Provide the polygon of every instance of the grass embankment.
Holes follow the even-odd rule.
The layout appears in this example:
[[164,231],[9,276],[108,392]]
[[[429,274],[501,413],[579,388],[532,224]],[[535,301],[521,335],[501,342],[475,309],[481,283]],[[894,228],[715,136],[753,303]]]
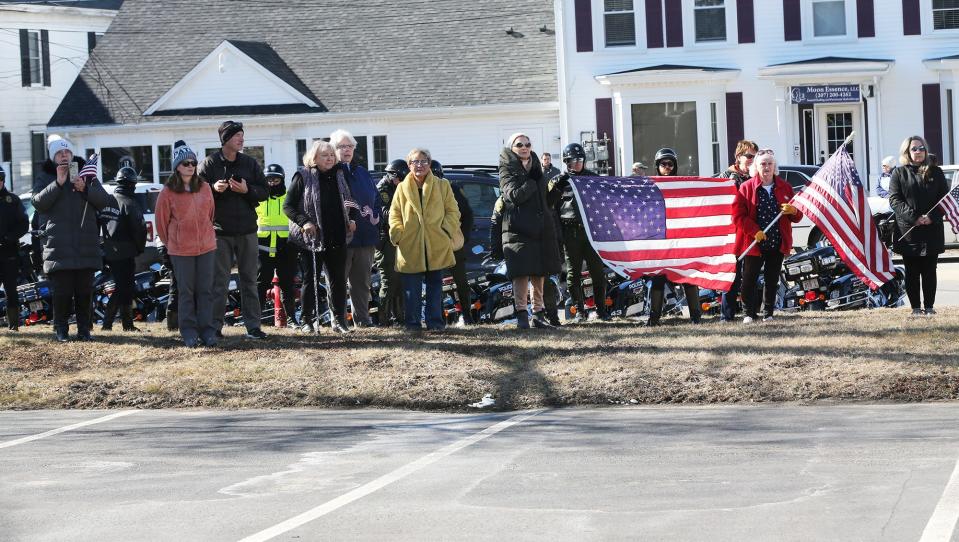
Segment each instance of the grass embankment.
[[485,326],[412,336],[400,330],[362,329],[343,339],[326,331],[318,337],[269,328],[271,339],[262,343],[243,339],[241,328],[226,329],[227,336],[216,349],[188,349],[161,325],[146,323],[144,333],[100,332],[95,342],[57,344],[49,327],[26,328],[18,334],[0,332],[0,409],[162,407],[258,408],[321,406],[363,406],[458,410],[490,393],[496,398],[496,409],[572,405],[860,400],[918,401],[959,399],[959,309],[945,309],[931,319],[908,319],[906,309],[826,313],[812,313],[778,316],[774,322],[753,325],[709,323],[698,327],[677,319],[651,330],[626,322],[574,324],[555,331],[517,331],[507,326]]

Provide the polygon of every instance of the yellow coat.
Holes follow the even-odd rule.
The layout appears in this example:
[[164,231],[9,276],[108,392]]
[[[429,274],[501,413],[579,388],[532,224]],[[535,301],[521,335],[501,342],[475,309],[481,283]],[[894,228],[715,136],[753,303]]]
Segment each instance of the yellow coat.
[[429,173],[423,185],[421,194],[411,172],[397,187],[389,212],[389,234],[391,243],[397,247],[396,270],[403,273],[418,273],[445,269],[453,266],[455,262],[454,251],[462,248],[464,240],[460,227],[460,214],[449,182]]

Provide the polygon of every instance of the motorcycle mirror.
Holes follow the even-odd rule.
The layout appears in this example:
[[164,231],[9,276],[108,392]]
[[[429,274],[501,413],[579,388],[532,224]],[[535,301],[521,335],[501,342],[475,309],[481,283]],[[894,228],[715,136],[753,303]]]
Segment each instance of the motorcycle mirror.
[[471,252],[476,255],[478,255],[484,252],[484,250],[482,246],[477,244],[472,247]]

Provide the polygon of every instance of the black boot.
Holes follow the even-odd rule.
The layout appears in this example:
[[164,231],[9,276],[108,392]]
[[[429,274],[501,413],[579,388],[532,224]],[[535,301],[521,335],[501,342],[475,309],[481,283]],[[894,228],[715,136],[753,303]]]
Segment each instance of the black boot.
[[174,331],[178,330],[178,315],[176,310],[168,310],[166,313],[166,323],[168,331]]
[[558,310],[554,308],[555,309],[547,309],[545,312],[547,320],[551,326],[556,327],[561,327],[561,322],[558,315]]
[[123,327],[123,330],[129,332],[138,332],[141,330],[139,328],[135,327],[132,307],[130,305],[126,305],[119,310]]
[[60,295],[54,295],[52,299],[53,319],[53,324],[57,341],[61,342],[65,342],[69,341],[69,337],[68,333],[69,327],[69,316],[72,311],[73,304],[73,300],[72,296]]
[[535,328],[542,329],[547,329],[552,328],[552,326],[545,315],[545,311],[541,310],[533,313],[532,323]]
[[118,311],[118,301],[116,295],[111,295],[108,301],[102,323],[101,330],[106,331],[112,330],[112,326],[116,315]]
[[18,331],[19,325],[20,312],[18,307],[14,306],[7,306],[6,313],[8,329],[12,331]]
[[650,293],[650,315],[646,325],[650,327],[659,325],[660,318],[664,301],[664,290],[660,289],[653,289]]
[[529,317],[528,313],[526,309],[518,310],[520,309],[515,309],[515,313],[517,320],[517,329],[529,329],[530,327]]
[[82,341],[88,341],[92,340],[91,332],[93,325],[92,319],[93,315],[93,293],[83,294],[75,294],[76,304],[76,313],[77,335],[78,339]]
[[379,297],[377,317],[379,327],[390,327],[392,324],[392,309],[389,297]]

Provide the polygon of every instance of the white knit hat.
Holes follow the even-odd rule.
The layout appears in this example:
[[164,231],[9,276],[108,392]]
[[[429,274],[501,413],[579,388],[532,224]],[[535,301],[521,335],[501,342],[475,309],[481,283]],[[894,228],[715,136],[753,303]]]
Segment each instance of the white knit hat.
[[48,155],[51,160],[55,157],[56,153],[62,150],[68,150],[72,153],[74,153],[71,143],[67,140],[56,134],[53,134],[48,137]]
[[882,160],[882,165],[885,166],[891,167],[895,167],[896,163],[896,159],[892,156],[891,155],[886,157]]
[[517,132],[509,136],[507,143],[507,147],[512,148],[512,147],[517,138],[524,137],[528,139],[526,140],[531,140],[527,134],[521,132]]

